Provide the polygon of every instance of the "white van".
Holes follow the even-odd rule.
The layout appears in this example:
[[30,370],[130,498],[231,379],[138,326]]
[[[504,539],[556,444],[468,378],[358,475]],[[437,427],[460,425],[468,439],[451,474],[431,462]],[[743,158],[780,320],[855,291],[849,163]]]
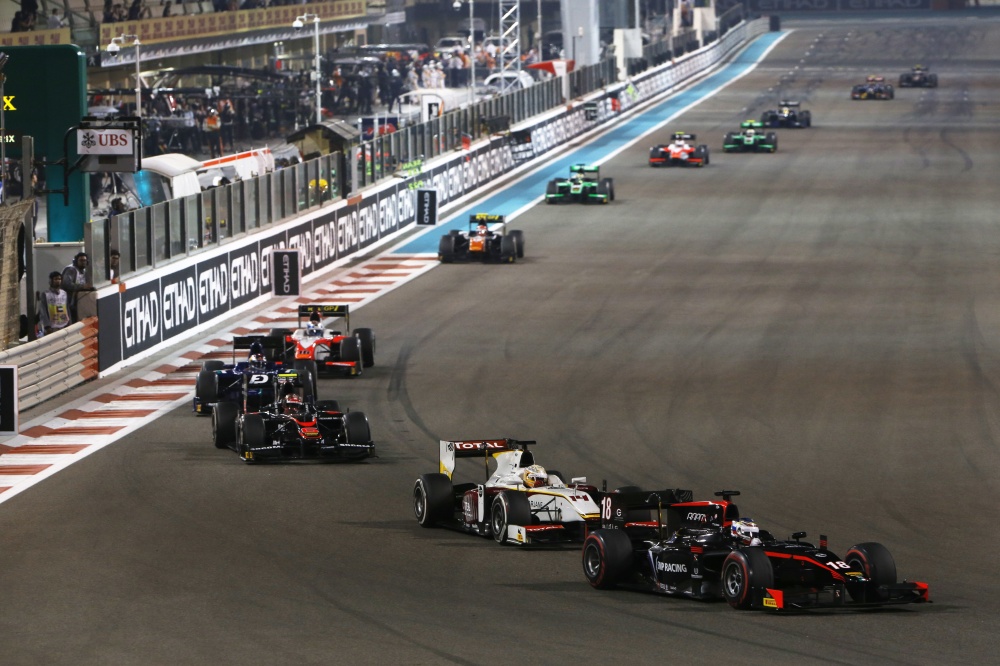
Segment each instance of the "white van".
[[[535,81],[531,75],[524,71],[513,70],[509,70],[505,72],[497,72],[488,76],[484,81],[483,85],[488,89],[492,89],[496,92],[500,92],[505,89],[515,90],[519,90],[527,88],[533,85]],[[505,84],[510,81],[510,85]]]
[[[224,178],[230,182],[252,178],[274,170],[274,158],[269,148],[265,147],[201,162],[183,154],[172,153],[142,158],[142,170],[134,174],[121,174],[128,188],[134,192],[141,206],[145,207],[173,199],[185,197],[222,184]],[[129,183],[129,175],[133,182]]]

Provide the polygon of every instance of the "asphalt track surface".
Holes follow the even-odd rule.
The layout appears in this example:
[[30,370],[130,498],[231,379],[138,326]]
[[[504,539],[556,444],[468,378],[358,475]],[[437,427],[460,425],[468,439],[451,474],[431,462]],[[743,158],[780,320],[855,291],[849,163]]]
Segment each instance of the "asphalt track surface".
[[[452,265],[438,268],[358,311],[353,324],[373,327],[378,336],[377,366],[364,378],[322,380],[320,393],[369,414],[381,457],[365,465],[290,464],[249,467],[210,444],[210,424],[182,408],[0,505],[0,661],[5,664],[421,664],[730,662],[747,663],[932,664],[997,663],[1000,594],[993,557],[998,552],[1000,331],[1000,189],[1000,25],[969,19],[807,23],[783,40],[760,67],[665,127],[693,132],[712,146],[712,165],[702,170],[652,170],[645,165],[649,140],[621,153],[601,169],[615,179],[617,201],[608,206],[539,206],[519,218],[529,255],[515,266]],[[435,469],[437,439],[496,436],[538,439],[536,458],[548,467],[614,485],[687,487],[703,497],[723,488],[741,489],[741,509],[775,533],[826,534],[835,553],[861,541],[880,541],[894,554],[900,576],[930,582],[933,604],[875,611],[780,616],[640,593],[594,591],[583,578],[579,550],[521,551],[470,536],[416,526],[409,495],[415,476]],[[721,135],[782,97],[798,97],[813,114],[814,129],[781,132],[777,154],[722,155]],[[870,72],[893,78],[919,61],[941,75],[937,90],[898,90],[894,101],[851,102],[848,89]]]

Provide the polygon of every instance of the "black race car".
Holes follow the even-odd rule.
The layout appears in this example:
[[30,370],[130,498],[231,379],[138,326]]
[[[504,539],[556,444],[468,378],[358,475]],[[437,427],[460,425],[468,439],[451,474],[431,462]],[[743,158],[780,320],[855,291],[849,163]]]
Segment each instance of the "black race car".
[[879,543],[867,542],[850,547],[843,558],[828,550],[826,537],[821,535],[818,546],[803,541],[805,532],[794,533],[789,540],[778,540],[747,517],[743,517],[731,499],[738,491],[717,492],[718,501],[675,501],[656,492],[632,491],[606,494],[602,500],[602,528],[589,533],[583,547],[583,572],[592,586],[599,589],[629,586],[674,596],[682,596],[705,600],[726,599],[733,608],[773,610],[858,607],[929,602],[929,585],[919,582],[897,582],[896,565],[888,550]]
[[601,178],[598,166],[582,164],[574,164],[569,167],[570,174],[568,178],[558,178],[549,181],[546,191],[546,204],[553,204],[566,202],[597,203],[607,204],[615,198],[612,178]]
[[442,263],[476,260],[486,262],[513,263],[518,259],[524,257],[524,236],[521,230],[507,230],[505,216],[480,213],[470,215],[468,233],[463,233],[456,229],[440,238],[438,257]]
[[811,111],[800,109],[800,101],[779,101],[778,109],[770,109],[765,111],[761,116],[760,122],[766,127],[803,128],[811,127]]
[[[210,415],[216,404],[223,401],[241,405],[246,398],[253,409],[270,403],[276,398],[271,391],[270,377],[282,372],[296,372],[307,379],[311,395],[316,393],[315,374],[305,361],[294,360],[289,362],[285,360],[286,351],[283,336],[235,336],[233,340],[233,362],[229,365],[220,360],[205,361],[197,377],[193,408],[197,415]],[[236,362],[237,351],[249,351],[247,361]]]
[[230,448],[236,451],[244,462],[251,463],[265,461],[316,458],[341,461],[358,461],[369,457],[375,452],[368,421],[364,413],[356,411],[344,412],[337,401],[315,401],[305,377],[293,372],[284,372],[267,377],[268,393],[278,397],[273,401],[255,410],[247,398],[242,405],[232,402],[218,402],[213,413],[213,440],[216,448]]
[[899,80],[899,87],[921,87],[936,88],[938,85],[938,79],[937,74],[930,73],[927,68],[921,65],[917,65],[912,68],[910,72],[906,72],[900,75]]
[[851,96],[853,100],[867,100],[871,99],[880,100],[889,100],[894,99],[894,90],[893,86],[885,81],[884,77],[880,76],[868,76],[865,83],[853,86]]

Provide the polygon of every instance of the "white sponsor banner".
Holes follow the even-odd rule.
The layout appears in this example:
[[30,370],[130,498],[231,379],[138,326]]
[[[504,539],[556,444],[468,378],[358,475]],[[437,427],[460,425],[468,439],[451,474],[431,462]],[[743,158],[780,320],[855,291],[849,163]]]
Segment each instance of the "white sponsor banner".
[[76,148],[79,155],[120,155],[125,156],[134,154],[135,140],[133,131],[126,129],[77,129],[77,144]]

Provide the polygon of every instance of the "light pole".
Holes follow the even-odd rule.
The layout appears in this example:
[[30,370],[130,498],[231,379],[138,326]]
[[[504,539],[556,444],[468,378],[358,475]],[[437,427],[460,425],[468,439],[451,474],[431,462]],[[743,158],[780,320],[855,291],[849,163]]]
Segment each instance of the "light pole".
[[[5,122],[4,109],[5,104],[0,100],[0,202],[7,202],[7,180],[6,145],[8,133]],[[0,99],[3,98],[6,75],[2,72],[10,57],[6,53],[0,52]],[[28,170],[22,169],[22,175],[26,170],[28,174],[27,184],[31,182],[30,177],[32,167],[30,164]]]
[[[475,100],[475,78],[476,60],[474,31],[474,0],[466,0],[469,6],[469,31],[470,29],[469,44],[470,74],[469,88],[470,104],[474,104]],[[453,9],[458,10],[461,8],[462,0],[454,0],[453,5]]]
[[320,18],[317,14],[307,13],[297,17],[291,26],[297,30],[301,30],[304,25],[304,22],[311,19],[313,21],[314,35],[314,68],[315,90],[316,124],[320,124],[322,120],[321,91],[321,82],[322,74],[320,56],[319,33],[319,28]]
[[141,121],[142,116],[141,97],[141,83],[140,50],[141,44],[138,36],[133,34],[122,34],[117,37],[112,38],[106,49],[108,53],[115,55],[119,53],[122,45],[124,45],[126,40],[133,40],[132,44],[135,48],[136,78],[135,84],[136,108],[135,116]]

